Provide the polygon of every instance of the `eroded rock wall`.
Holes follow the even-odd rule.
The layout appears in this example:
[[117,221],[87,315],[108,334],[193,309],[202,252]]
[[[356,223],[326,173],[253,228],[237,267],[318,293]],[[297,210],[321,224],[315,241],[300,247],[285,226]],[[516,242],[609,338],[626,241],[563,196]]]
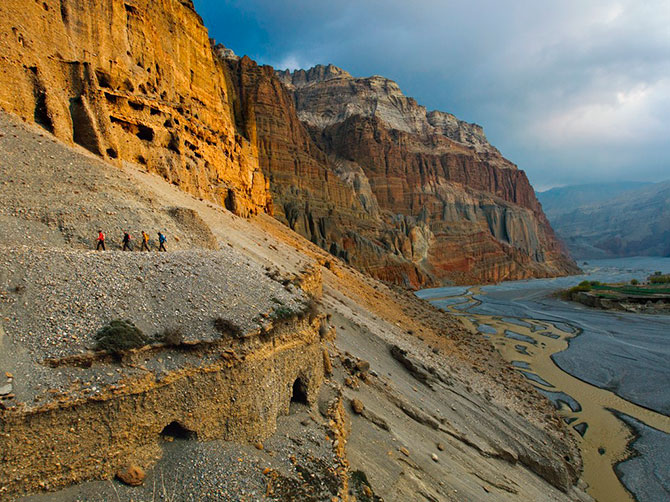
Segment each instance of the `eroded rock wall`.
[[[405,215],[410,228],[404,233],[409,237],[413,229],[424,224],[422,246],[429,252],[419,258],[415,253],[400,252],[402,256],[422,265],[425,270],[438,278],[456,276],[466,281],[495,281],[562,274],[574,272],[576,268],[555,236],[524,173],[514,167],[500,167],[506,160],[493,151],[480,153],[441,135],[422,136],[391,128],[377,116],[367,117],[356,115],[322,130],[313,129],[316,140],[326,151],[357,164],[365,174],[381,210],[387,213]],[[497,162],[489,162],[489,156],[497,157]]]
[[[447,113],[427,110],[403,94],[394,82],[378,76],[358,80],[336,66],[328,65],[292,72],[280,71],[275,74],[293,95],[297,115],[319,149],[326,154],[325,173],[329,170],[354,187],[367,217],[351,222],[341,220],[342,236],[334,246],[347,261],[379,278],[415,287],[451,280],[462,282],[487,282],[571,273],[577,270],[553,232],[523,171],[519,170],[488,142],[481,126],[464,122]],[[273,193],[292,183],[291,173],[273,184]],[[334,200],[330,215],[341,213],[341,206]],[[265,133],[259,128],[259,144]]]
[[[319,333],[320,320],[310,321],[286,322],[261,338],[239,340],[231,346],[227,343],[180,349],[187,354],[188,362],[182,369],[158,375],[148,372],[144,377],[127,379],[102,391],[93,398],[72,400],[66,394],[59,396],[51,403],[25,412],[5,413],[0,421],[0,457],[3,467],[0,473],[0,494],[15,494],[54,489],[89,479],[108,478],[130,462],[148,466],[161,456],[161,434],[167,426],[180,428],[201,440],[221,439],[243,441],[263,440],[275,433],[278,415],[288,413],[290,401],[295,398],[294,385],[296,380],[304,393],[300,398],[314,405],[323,379],[323,346]],[[140,365],[160,357],[181,357],[168,351],[143,351],[124,356],[125,365]],[[101,371],[115,371],[103,360],[90,362]],[[197,364],[199,354],[206,363]]]
[[228,68],[229,78],[236,88],[232,105],[239,126],[255,142],[259,156],[259,163],[270,183],[273,200],[274,215],[293,229],[321,247],[342,257],[342,244],[345,232],[360,225],[376,228],[380,225],[377,205],[364,175],[349,168],[344,163],[332,164],[326,155],[312,140],[308,132],[298,118],[292,96],[276,76],[271,66],[260,66],[247,57],[239,58],[221,46],[214,48]]
[[268,210],[270,199],[265,178],[258,167],[255,145],[237,133],[229,104],[230,85],[212,53],[207,31],[190,0],[17,0],[6,0],[0,6],[0,107],[29,121],[34,121],[66,142],[74,142],[109,160],[138,163],[192,194],[215,201],[242,215]]

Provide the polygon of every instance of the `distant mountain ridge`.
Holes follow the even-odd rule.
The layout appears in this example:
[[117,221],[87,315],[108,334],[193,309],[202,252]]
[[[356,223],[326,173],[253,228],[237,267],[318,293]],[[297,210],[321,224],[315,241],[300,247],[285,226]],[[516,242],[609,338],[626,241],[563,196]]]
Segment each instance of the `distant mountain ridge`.
[[654,184],[650,182],[641,182],[623,181],[619,182],[597,183],[574,185],[554,188],[540,192],[536,192],[538,199],[541,203],[544,211],[550,220],[557,215],[574,211],[578,207],[593,205],[613,198],[628,191],[634,190]]
[[670,256],[670,180],[659,183],[611,183],[599,185],[585,185],[561,188],[539,193],[538,196],[555,230],[567,245],[573,257],[578,259],[589,258],[623,257],[640,255],[653,256]]

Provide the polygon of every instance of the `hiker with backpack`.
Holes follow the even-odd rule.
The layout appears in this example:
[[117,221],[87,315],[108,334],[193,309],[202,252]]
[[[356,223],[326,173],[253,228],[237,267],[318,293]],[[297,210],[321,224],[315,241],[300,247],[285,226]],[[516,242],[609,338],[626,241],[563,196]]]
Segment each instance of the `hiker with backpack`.
[[123,243],[122,251],[126,251],[127,250],[132,251],[132,248],[130,243],[131,237],[129,233],[128,232],[124,232],[122,243]]
[[159,247],[159,251],[167,251],[165,247],[166,237],[160,232],[158,232]]
[[142,245],[141,250],[143,250],[150,251],[149,246],[148,248],[149,236],[145,231],[142,231]]
[[100,250],[101,248],[104,252],[106,250],[105,245],[105,234],[101,231],[103,230],[99,230],[99,232],[97,240],[96,251]]

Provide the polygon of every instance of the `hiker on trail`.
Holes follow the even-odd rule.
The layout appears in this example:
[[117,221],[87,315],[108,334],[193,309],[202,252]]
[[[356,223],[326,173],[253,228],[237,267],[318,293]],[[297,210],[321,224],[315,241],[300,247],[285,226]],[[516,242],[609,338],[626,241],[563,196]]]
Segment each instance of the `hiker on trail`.
[[128,232],[124,232],[123,241],[122,239],[123,246],[122,250],[124,251],[128,250],[132,251],[132,248],[130,244],[131,237],[129,233]]
[[100,250],[101,247],[103,251],[107,250],[105,248],[105,234],[101,231],[103,230],[99,230],[99,232],[97,240],[96,251]]
[[142,231],[142,245],[141,250],[143,250],[150,251],[149,246],[148,248],[149,236],[146,232]]
[[167,251],[165,247],[166,237],[160,232],[158,232],[159,246],[159,251]]

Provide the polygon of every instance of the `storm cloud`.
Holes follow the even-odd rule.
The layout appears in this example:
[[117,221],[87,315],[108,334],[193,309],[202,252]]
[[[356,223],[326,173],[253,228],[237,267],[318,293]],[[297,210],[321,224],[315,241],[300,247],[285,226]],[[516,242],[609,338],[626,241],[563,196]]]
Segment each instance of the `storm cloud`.
[[281,69],[332,63],[357,76],[381,75],[396,80],[406,95],[413,96],[426,107],[451,112],[461,119],[482,124],[492,144],[527,173],[537,188],[605,180],[659,181],[670,178],[670,5],[664,0],[587,1],[583,0],[537,1],[512,0],[438,1],[359,0],[311,1],[252,0],[240,1],[196,0],[196,5],[210,31],[210,35],[238,53]]

